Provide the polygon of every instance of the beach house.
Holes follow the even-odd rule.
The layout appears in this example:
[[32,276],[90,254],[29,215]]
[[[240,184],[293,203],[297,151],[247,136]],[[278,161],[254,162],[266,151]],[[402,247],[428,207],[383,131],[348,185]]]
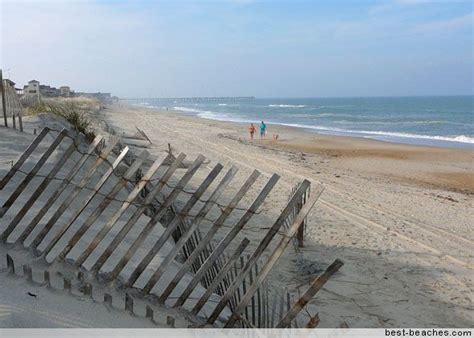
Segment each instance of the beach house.
[[23,91],[24,95],[29,96],[39,96],[40,94],[40,85],[39,81],[35,80],[30,80],[26,86],[25,84]]
[[71,91],[69,86],[62,86],[59,88],[60,94],[60,95],[64,97],[68,97],[71,96]]

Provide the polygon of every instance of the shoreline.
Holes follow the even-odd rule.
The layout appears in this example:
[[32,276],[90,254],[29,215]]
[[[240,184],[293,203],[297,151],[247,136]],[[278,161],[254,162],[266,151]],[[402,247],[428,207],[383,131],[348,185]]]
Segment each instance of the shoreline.
[[[244,144],[248,146],[256,146],[268,149],[299,153],[304,155],[323,156],[335,161],[342,168],[350,170],[354,167],[368,174],[372,173],[386,175],[396,178],[401,182],[418,184],[426,187],[439,188],[470,195],[474,194],[474,173],[471,168],[474,161],[474,149],[439,147],[440,146],[398,143],[368,138],[349,136],[321,134],[298,127],[267,123],[268,131],[266,140],[260,140],[257,132],[254,140],[250,142],[247,130],[248,124],[244,122],[223,121],[205,118],[175,110],[164,110],[159,108],[127,105],[120,108],[116,106],[109,106],[113,109],[120,109],[143,110],[176,118],[183,119],[207,126],[221,126],[223,130],[231,128],[230,133],[218,133],[218,137],[224,137]],[[396,174],[393,169],[402,163],[407,169],[405,173]],[[272,141],[272,133],[276,133],[280,136],[278,141]],[[430,170],[430,164],[435,165]],[[358,160],[351,163],[351,159]]]
[[[225,167],[236,166],[239,170],[234,179],[234,184],[221,197],[228,202],[255,169],[261,173],[261,178],[243,203],[247,208],[257,196],[265,181],[275,174],[280,176],[278,184],[262,206],[263,213],[243,230],[242,236],[248,236],[256,246],[260,237],[258,229],[271,226],[287,202],[291,189],[305,178],[312,182],[312,190],[325,189],[307,219],[305,245],[297,255],[288,248],[269,278],[274,286],[294,288],[309,282],[313,275],[303,268],[325,266],[336,258],[345,261],[344,267],[318,295],[318,301],[326,306],[313,306],[309,311],[320,312],[321,327],[338,327],[343,316],[350,327],[431,327],[434,319],[441,326],[472,326],[472,272],[474,267],[472,251],[472,203],[474,195],[473,151],[397,144],[367,139],[321,135],[290,127],[269,125],[268,133],[279,132],[280,140],[249,141],[247,124],[210,120],[175,112],[132,106],[107,106],[99,115],[118,135],[135,135],[138,127],[153,143],[143,140],[126,143],[139,152],[145,147],[153,156],[163,156],[170,146],[174,154],[185,153],[190,162],[200,154],[207,158],[206,173],[219,162]],[[239,220],[237,215],[228,224],[234,224]]]
[[[267,125],[272,125],[292,127],[305,130],[307,132],[316,133],[322,135],[363,138],[392,143],[457,149],[469,149],[474,150],[474,142],[472,137],[461,135],[454,137],[449,136],[417,134],[401,132],[394,132],[371,130],[351,130],[312,125],[307,125],[295,123],[277,122],[267,118],[266,121]],[[227,114],[223,112],[217,112],[185,107],[180,107],[176,106],[172,107],[145,105],[133,105],[133,106],[159,110],[170,109],[167,111],[172,111],[190,116],[216,121],[238,123],[259,123],[259,121],[254,121],[249,119],[231,118],[222,118],[219,114]]]
[[[289,289],[296,293],[299,287],[311,282],[319,271],[338,258],[346,264],[317,295],[317,302],[308,304],[308,311],[320,314],[320,328],[338,328],[344,320],[349,327],[432,327],[434,321],[441,327],[455,326],[464,327],[472,325],[472,272],[474,268],[472,220],[473,183],[472,175],[473,151],[404,145],[365,139],[319,135],[291,127],[269,126],[269,133],[280,132],[280,141],[248,141],[247,124],[214,121],[176,113],[136,107],[112,105],[89,115],[97,134],[113,133],[121,137],[136,155],[146,149],[151,159],[164,158],[170,147],[174,155],[183,152],[190,164],[200,153],[206,157],[205,163],[192,182],[195,189],[218,163],[228,169],[233,165],[239,170],[221,196],[223,205],[230,201],[254,170],[261,172],[259,178],[238,206],[245,209],[250,206],[272,174],[280,176],[278,183],[263,203],[258,213],[242,231],[241,236],[251,239],[247,254],[255,250],[266,229],[273,224],[286,204],[293,187],[304,179],[311,181],[311,191],[324,190],[307,219],[304,247],[295,252],[291,247],[287,249],[268,278],[270,285]],[[25,133],[5,128],[3,150],[7,159],[15,159],[28,145],[35,128],[62,121],[46,114],[24,118]],[[237,209],[214,237],[219,242],[243,214]],[[209,216],[215,220],[222,210],[214,207]],[[144,132],[150,141],[137,136],[137,128]],[[199,226],[204,234],[209,224],[205,222]],[[11,164],[4,162],[1,169],[7,171]],[[188,196],[182,195],[179,204],[184,204]]]

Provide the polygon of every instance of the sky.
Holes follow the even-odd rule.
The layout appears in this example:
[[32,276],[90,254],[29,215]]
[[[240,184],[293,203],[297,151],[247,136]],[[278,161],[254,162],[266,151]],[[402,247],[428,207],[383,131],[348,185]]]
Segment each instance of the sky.
[[449,95],[472,95],[474,71],[473,41],[474,9],[472,1],[426,1],[421,0],[359,1],[355,0],[273,1],[234,0],[224,1],[23,1],[0,0],[0,66],[4,71],[4,77],[9,77],[21,87],[32,78],[53,86],[69,85],[75,91],[108,92],[121,97],[179,97],[212,96],[302,97]]

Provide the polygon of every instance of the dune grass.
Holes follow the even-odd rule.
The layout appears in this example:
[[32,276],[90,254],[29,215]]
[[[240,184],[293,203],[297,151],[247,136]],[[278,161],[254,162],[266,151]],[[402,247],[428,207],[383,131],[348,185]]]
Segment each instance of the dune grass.
[[95,133],[91,128],[91,123],[87,115],[87,106],[85,107],[78,102],[70,101],[41,100],[36,104],[28,108],[30,114],[50,113],[62,117],[70,123],[74,130],[83,134],[89,139],[93,139],[95,137]]

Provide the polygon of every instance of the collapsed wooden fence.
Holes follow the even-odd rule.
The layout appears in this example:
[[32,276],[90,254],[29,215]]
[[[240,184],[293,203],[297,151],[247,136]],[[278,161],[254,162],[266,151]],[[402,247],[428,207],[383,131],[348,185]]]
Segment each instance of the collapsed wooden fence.
[[[225,223],[261,175],[258,170],[253,171],[227,205],[220,205],[218,201],[238,171],[233,165],[215,186],[205,201],[202,197],[224,168],[218,162],[194,190],[190,183],[206,159],[201,154],[186,167],[182,177],[176,174],[178,168],[182,168],[186,154],[161,156],[146,169],[143,165],[150,157],[146,150],[131,159],[129,146],[120,146],[116,137],[107,141],[100,135],[88,144],[82,136],[68,130],[55,131],[45,127],[0,182],[4,202],[0,209],[2,223],[1,238],[5,243],[20,243],[49,262],[65,261],[86,272],[87,277],[118,284],[156,303],[183,309],[205,319],[205,324],[230,327],[299,327],[297,316],[314,295],[341,266],[342,262],[337,260],[321,275],[316,278],[310,287],[298,301],[292,302],[290,292],[268,286],[268,275],[289,244],[303,227],[307,216],[322,192],[321,187],[309,194],[310,182],[305,180],[294,189],[287,204],[253,251],[249,249],[250,240],[241,234],[248,222],[256,214],[280,178],[276,173],[270,177],[251,204],[218,242],[215,238],[217,233],[229,228]],[[210,227],[204,229],[201,225],[213,207],[219,207],[220,214]],[[133,266],[127,277],[122,276],[124,269],[139,251],[145,253]],[[93,256],[99,246],[105,247],[87,269],[85,262]],[[178,207],[176,203],[180,194],[190,195],[184,205]],[[303,323],[302,327],[315,327],[317,315],[312,315],[308,323]],[[48,196],[45,192],[54,180],[61,182]],[[32,154],[38,152],[40,143],[45,148],[38,160],[32,160]],[[80,254],[72,259],[69,253],[83,244]],[[137,225],[144,214],[149,216],[142,229]],[[92,229],[96,232],[84,245],[85,234]],[[117,253],[127,239],[131,242],[125,252]],[[143,286],[139,286],[136,282],[150,271]],[[33,205],[37,207],[33,216],[25,217]],[[197,214],[191,216],[190,211],[197,205],[201,206]],[[127,220],[120,229],[117,224],[124,215]],[[109,262],[113,264],[111,269],[104,273],[104,265]],[[17,211],[10,217],[4,217],[14,206]],[[128,161],[129,165],[119,173],[119,166]],[[160,233],[156,239],[152,236],[158,225]],[[128,194],[124,200],[118,199],[119,192]],[[27,161],[32,162],[28,171],[23,169]],[[102,174],[95,180],[91,179],[98,170]],[[53,136],[53,141],[47,143],[47,136]],[[211,307],[212,311],[203,311],[204,306]],[[46,174],[39,174],[42,168],[46,168]],[[111,183],[112,189],[106,189],[106,183]],[[107,210],[109,217],[101,219]],[[162,260],[154,264],[158,255]],[[87,208],[93,208],[92,212],[86,213]],[[269,246],[273,239],[277,245]],[[193,297],[198,287],[201,291]]]

